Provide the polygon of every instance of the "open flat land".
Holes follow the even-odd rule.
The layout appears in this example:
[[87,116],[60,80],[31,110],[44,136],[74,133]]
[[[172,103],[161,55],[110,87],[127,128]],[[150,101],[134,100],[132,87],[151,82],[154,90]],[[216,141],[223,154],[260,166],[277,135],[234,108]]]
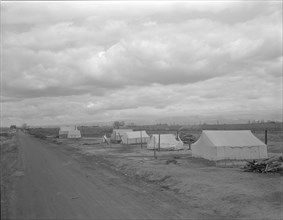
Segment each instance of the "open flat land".
[[[197,210],[206,215],[211,217],[227,219],[278,219],[282,218],[282,175],[278,174],[264,174],[243,172],[239,167],[218,167],[213,163],[206,160],[199,159],[191,157],[191,150],[187,149],[176,152],[172,151],[162,152],[157,152],[157,159],[154,159],[153,152],[139,145],[129,146],[118,144],[107,145],[98,141],[77,140],[77,141],[64,140],[59,142],[59,147],[71,150],[84,155],[89,158],[89,161],[100,161],[127,176],[153,184],[158,185],[160,191],[170,191],[178,195],[189,198],[188,209],[192,209]],[[281,155],[273,143],[269,148],[270,152],[269,155]],[[172,163],[166,163],[172,160],[178,161],[176,164]]]
[[8,206],[8,210],[4,218],[13,219],[126,219],[176,219],[192,217],[208,218],[208,216],[197,210],[191,210],[187,209],[186,198],[180,198],[172,192],[160,192],[157,186],[135,179],[128,177],[95,159],[91,160],[87,157],[81,154],[76,153],[75,149],[59,148],[52,144],[40,141],[40,140],[20,132],[16,135],[18,147],[18,159],[15,165],[12,173],[8,178],[10,182],[5,189],[8,199],[4,201]]
[[[280,173],[271,173],[265,174],[244,172],[240,167],[220,167],[209,161],[192,157],[187,145],[184,150],[178,151],[157,152],[157,160],[153,156],[153,152],[139,145],[128,146],[119,144],[108,145],[101,142],[101,138],[84,138],[77,140],[58,139],[48,133],[44,134],[41,129],[43,135],[36,139],[28,134],[20,133],[4,141],[9,144],[13,156],[3,160],[5,165],[9,161],[15,161],[16,155],[19,155],[17,162],[12,168],[7,168],[6,178],[11,184],[4,188],[9,202],[7,215],[11,218],[43,218],[56,219],[61,218],[70,219],[75,217],[79,219],[128,219],[139,218],[150,219],[155,218],[166,219],[282,219],[283,177]],[[278,132],[269,135],[268,151],[269,155],[282,155],[282,134]],[[264,139],[264,132],[257,132],[256,136]]]

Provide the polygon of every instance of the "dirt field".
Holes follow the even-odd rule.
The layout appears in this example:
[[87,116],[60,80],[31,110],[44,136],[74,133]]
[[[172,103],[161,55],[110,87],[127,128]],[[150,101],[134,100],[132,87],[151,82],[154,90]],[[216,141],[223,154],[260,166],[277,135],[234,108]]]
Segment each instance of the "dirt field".
[[82,219],[162,219],[221,219],[222,217],[217,214],[211,215],[207,215],[200,210],[196,209],[190,205],[189,199],[186,196],[177,194],[173,191],[160,191],[158,185],[127,176],[118,170],[113,169],[103,157],[93,155],[91,156],[79,153],[78,149],[65,144],[57,145],[33,137],[22,132],[18,132],[17,136],[19,152],[19,156],[15,171],[12,178],[14,181],[10,206],[9,219]]
[[[159,186],[159,191],[171,191],[181,196],[185,196],[189,199],[191,207],[202,212],[208,216],[220,216],[224,219],[283,219],[282,211],[283,191],[282,186],[283,180],[281,174],[268,174],[248,173],[244,172],[238,167],[225,168],[217,166],[213,163],[206,160],[196,159],[191,156],[191,151],[187,149],[177,152],[157,152],[157,159],[153,159],[153,151],[142,149],[140,145],[134,146],[127,146],[116,144],[108,145],[101,143],[101,139],[87,138],[85,137],[101,137],[101,134],[105,132],[109,136],[111,129],[92,128],[98,131],[93,133],[86,126],[82,132],[84,138],[80,140],[65,140],[52,138],[52,132],[47,133],[50,135],[47,139],[43,130],[35,130],[37,137],[46,139],[46,141],[55,143],[59,148],[63,148],[86,156],[90,162],[97,160],[104,164],[132,178],[142,179],[144,181]],[[268,152],[270,156],[277,155],[282,155],[282,132],[277,128],[268,130]],[[265,137],[263,128],[260,130],[253,130],[254,135],[264,142]],[[198,138],[202,131],[197,129],[188,131],[188,133]],[[149,134],[156,133],[160,128],[145,128]],[[167,160],[174,162],[167,164]],[[164,132],[171,133],[170,129]]]
[[[125,175],[159,185],[159,191],[169,190],[181,195],[186,195],[190,200],[190,205],[198,210],[202,210],[204,214],[213,216],[217,215],[227,219],[243,218],[248,219],[282,219],[282,183],[283,177],[279,174],[269,174],[247,173],[242,171],[239,167],[229,168],[217,167],[212,163],[205,160],[198,159],[191,157],[191,151],[187,149],[177,152],[157,152],[157,159],[153,159],[153,151],[142,149],[140,145],[134,146],[128,146],[116,144],[108,145],[101,143],[99,139],[84,139],[76,141],[62,140],[52,140],[62,147],[76,150],[94,160],[98,158],[105,161],[105,164],[121,172]],[[279,154],[281,148],[282,153],[282,142],[275,141],[268,146],[269,155]],[[177,164],[171,163],[167,164],[167,160],[172,160]]]

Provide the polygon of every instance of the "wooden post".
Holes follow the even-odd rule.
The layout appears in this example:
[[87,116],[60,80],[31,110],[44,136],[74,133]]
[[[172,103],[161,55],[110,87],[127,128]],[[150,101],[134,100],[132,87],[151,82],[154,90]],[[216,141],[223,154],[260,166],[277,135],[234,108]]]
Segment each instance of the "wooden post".
[[265,143],[267,146],[267,130],[265,130]]
[[153,136],[154,140],[154,159],[158,158],[156,156],[156,154],[155,141],[155,136]]
[[122,135],[121,137],[120,133],[118,133],[120,139],[119,142],[120,144],[122,141]]
[[142,143],[142,131],[140,131],[141,143],[141,148],[143,148]]
[[159,138],[158,147],[158,151],[160,151],[160,132],[159,134]]
[[122,138],[119,132],[118,134],[120,139],[118,140],[121,141],[122,141]]

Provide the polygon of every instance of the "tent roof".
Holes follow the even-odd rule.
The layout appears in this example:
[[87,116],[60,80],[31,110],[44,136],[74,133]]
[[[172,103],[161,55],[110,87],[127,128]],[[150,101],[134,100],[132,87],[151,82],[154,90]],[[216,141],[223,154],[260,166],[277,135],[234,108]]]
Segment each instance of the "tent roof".
[[201,136],[205,136],[204,138],[214,146],[248,146],[265,145],[265,144],[252,134],[250,130],[228,130],[230,131],[224,130],[225,131],[219,130],[216,131],[212,130],[204,130]]
[[147,133],[146,132],[146,131],[134,131],[130,132],[127,132],[125,133],[128,139],[129,138],[140,138],[141,136],[141,132],[142,132],[142,137],[144,138],[145,137],[149,137]]

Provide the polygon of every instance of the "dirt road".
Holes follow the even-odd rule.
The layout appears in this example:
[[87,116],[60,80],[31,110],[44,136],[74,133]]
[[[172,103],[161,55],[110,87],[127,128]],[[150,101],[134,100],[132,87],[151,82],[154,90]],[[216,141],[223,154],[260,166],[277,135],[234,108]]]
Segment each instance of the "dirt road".
[[167,191],[161,191],[154,184],[150,184],[137,180],[131,179],[98,163],[90,165],[84,160],[60,149],[60,146],[56,148],[50,144],[45,143],[26,134],[19,132],[18,136],[20,157],[18,169],[13,176],[16,182],[10,209],[12,211],[10,214],[11,219],[136,219],[152,219],[156,218],[160,219],[201,218],[209,218],[199,213],[193,212],[188,201],[173,192]]

